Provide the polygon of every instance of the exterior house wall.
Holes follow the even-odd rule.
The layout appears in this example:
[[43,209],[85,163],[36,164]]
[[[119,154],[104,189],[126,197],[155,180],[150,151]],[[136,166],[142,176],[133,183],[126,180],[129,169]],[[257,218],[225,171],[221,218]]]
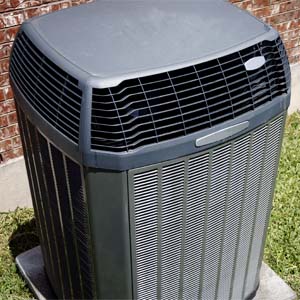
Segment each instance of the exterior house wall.
[[288,1],[282,0],[232,0],[232,2],[241,8],[247,10],[257,17],[263,20],[274,27],[275,29],[279,31],[284,42],[289,56],[290,63],[295,64],[300,62],[300,0],[292,0]]

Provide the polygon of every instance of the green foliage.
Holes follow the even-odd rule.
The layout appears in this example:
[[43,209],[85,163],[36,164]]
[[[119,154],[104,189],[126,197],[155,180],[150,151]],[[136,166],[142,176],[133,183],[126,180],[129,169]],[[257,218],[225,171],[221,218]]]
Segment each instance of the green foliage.
[[[275,272],[279,274],[297,293],[300,297],[300,114],[295,113],[288,118],[282,153],[281,158],[274,203],[265,251],[265,260]],[[13,259],[20,253],[32,248],[38,244],[38,238],[36,232],[34,216],[32,209],[18,209],[14,212],[0,214],[0,300],[8,300],[29,299],[33,297],[26,285],[18,273]]]
[[33,216],[33,210],[29,209],[18,209],[14,212],[10,213],[1,213],[0,216],[0,299],[3,300],[32,299],[33,297],[22,278],[18,274],[14,259],[17,255],[37,245],[38,241],[35,224]]

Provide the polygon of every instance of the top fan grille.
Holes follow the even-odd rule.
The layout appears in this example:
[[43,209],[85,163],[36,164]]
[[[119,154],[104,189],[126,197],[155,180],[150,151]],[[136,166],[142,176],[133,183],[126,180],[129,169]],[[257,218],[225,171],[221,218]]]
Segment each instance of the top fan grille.
[[[101,89],[93,89],[91,136],[91,149],[118,152],[133,150],[142,146],[160,142],[187,135],[234,118],[249,111],[253,110],[278,96],[287,92],[290,79],[288,61],[282,42],[279,38],[273,41],[264,41],[235,53],[193,66],[159,74],[124,81],[117,87]],[[254,57],[264,55],[266,64],[255,71],[246,71],[245,62]]]

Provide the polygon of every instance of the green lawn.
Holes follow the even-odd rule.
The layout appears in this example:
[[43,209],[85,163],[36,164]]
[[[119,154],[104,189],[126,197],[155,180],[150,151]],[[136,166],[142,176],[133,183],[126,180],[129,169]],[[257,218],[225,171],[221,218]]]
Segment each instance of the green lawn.
[[38,236],[37,238],[35,223],[33,217],[33,211],[30,209],[18,209],[14,212],[0,214],[0,300],[29,299],[33,297],[29,290],[22,279],[17,273],[16,267],[14,263],[14,259],[18,254],[35,246],[38,244]]
[[[265,252],[265,260],[297,293],[300,298],[300,114],[293,114],[288,120],[281,159],[274,204]],[[38,244],[38,240],[35,229],[35,225],[33,217],[33,211],[29,209],[18,209],[14,212],[0,214],[0,300],[8,299],[30,299],[32,295],[17,272],[14,262],[14,257],[25,250],[29,249]]]

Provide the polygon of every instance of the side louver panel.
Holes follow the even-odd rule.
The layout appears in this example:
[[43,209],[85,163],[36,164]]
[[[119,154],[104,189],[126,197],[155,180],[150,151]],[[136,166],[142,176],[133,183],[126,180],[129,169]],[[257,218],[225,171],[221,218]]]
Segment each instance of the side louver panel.
[[43,54],[31,41],[24,32],[20,32],[15,41],[10,62],[10,75],[13,81],[17,86],[19,90],[30,104],[47,122],[72,141],[77,144],[79,139],[80,113],[82,96],[82,92],[78,86],[78,80],[74,78],[56,65]]
[[263,126],[237,139],[201,154],[195,155],[179,160],[130,171],[129,180],[131,208],[132,246],[134,264],[133,273],[136,286],[135,295],[137,299],[244,299],[256,290],[264,243],[264,236],[266,232],[271,206],[285,118],[282,115]]
[[39,132],[26,117],[18,107],[18,115],[24,151],[25,160],[32,194],[34,208],[38,226],[43,256],[48,277],[55,292],[59,298],[68,299],[94,299],[94,288],[91,255],[90,250],[88,216],[81,167],[66,156],[43,136]]

